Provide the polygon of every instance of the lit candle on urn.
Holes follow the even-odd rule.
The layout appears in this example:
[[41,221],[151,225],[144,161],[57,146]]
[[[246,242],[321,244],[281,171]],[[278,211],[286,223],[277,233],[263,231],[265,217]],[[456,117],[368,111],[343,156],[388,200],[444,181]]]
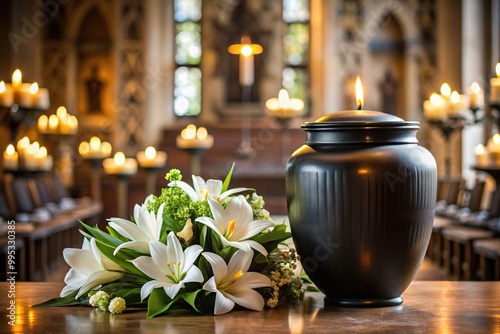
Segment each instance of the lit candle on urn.
[[107,174],[116,175],[134,175],[137,171],[137,161],[132,158],[126,158],[123,152],[117,152],[113,158],[108,158],[103,161],[103,165],[104,169]]
[[137,153],[137,159],[141,168],[161,168],[166,165],[167,155],[166,153],[161,151],[156,151],[155,147],[150,146],[145,149],[145,151],[141,151]]

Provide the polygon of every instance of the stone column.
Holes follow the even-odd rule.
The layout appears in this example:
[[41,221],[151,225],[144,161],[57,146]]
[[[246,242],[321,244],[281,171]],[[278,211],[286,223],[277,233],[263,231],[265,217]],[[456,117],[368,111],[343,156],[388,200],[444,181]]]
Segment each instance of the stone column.
[[492,42],[491,49],[492,55],[491,53],[492,58],[491,62],[493,71],[495,66],[497,62],[500,62],[500,0],[492,0],[492,11],[491,16],[492,20],[491,27],[491,36]]
[[[482,1],[472,0],[462,0],[462,92],[467,92],[467,88],[475,81],[481,84],[484,89],[485,86],[484,69],[485,53],[483,15],[483,10]],[[472,125],[463,130],[462,139],[462,175],[469,183],[473,182],[475,174],[471,167],[474,163],[474,147],[483,142],[483,133],[484,129],[482,124]]]

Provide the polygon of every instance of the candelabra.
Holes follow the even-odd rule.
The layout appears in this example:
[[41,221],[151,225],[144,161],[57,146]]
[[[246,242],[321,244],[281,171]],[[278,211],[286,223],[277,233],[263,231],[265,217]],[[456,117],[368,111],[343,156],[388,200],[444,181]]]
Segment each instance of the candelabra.
[[13,104],[8,107],[0,107],[0,123],[10,130],[10,142],[15,143],[17,139],[19,131],[21,126],[30,126],[45,109],[34,108],[30,108],[22,107],[17,104]]

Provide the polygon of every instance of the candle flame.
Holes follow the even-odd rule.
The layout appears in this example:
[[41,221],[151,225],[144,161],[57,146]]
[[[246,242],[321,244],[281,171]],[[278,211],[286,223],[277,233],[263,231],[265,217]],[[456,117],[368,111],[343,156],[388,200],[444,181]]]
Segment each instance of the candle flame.
[[90,147],[89,143],[84,141],[80,143],[79,148],[78,150],[80,155],[84,156],[88,154],[90,151]]
[[196,138],[196,126],[193,124],[189,124],[181,133],[181,137],[186,140],[192,140]]
[[360,77],[358,76],[357,75],[355,84],[356,98],[357,110],[361,110],[364,105],[363,90],[363,89]]
[[497,78],[500,78],[500,62],[496,64],[496,74]]
[[47,155],[47,151],[46,147],[42,146],[41,146],[35,154],[36,157],[41,158],[45,158]]
[[17,86],[22,84],[22,74],[20,70],[18,69],[17,69],[13,72],[12,77],[12,83]]
[[286,89],[282,89],[279,91],[278,98],[278,107],[281,108],[287,108],[289,105],[289,95],[287,90]]
[[108,142],[102,142],[101,147],[101,151],[103,155],[107,157],[111,155],[112,149],[112,147],[110,143]]
[[246,57],[251,56],[253,53],[252,47],[249,45],[244,45],[241,49],[241,55],[245,56]]
[[460,95],[457,91],[453,91],[450,96],[450,99],[452,103],[459,103],[460,101]]
[[35,82],[29,87],[31,88],[29,90],[32,95],[38,94],[37,93],[39,89],[39,87],[37,83]]
[[125,164],[126,158],[123,152],[117,152],[114,156],[113,160],[115,164],[119,166],[123,166]]
[[100,149],[101,145],[101,141],[98,137],[94,136],[90,139],[90,140],[89,144],[92,151],[98,151]]
[[500,133],[499,135],[498,133],[494,135],[492,141],[493,139],[493,143],[497,145],[500,144]]
[[208,137],[208,133],[206,128],[202,127],[200,127],[197,131],[197,133],[196,137],[200,140],[204,140]]
[[436,106],[441,104],[442,102],[442,97],[436,93],[432,93],[430,97],[430,101],[432,105]]
[[481,144],[480,144],[476,146],[475,149],[475,153],[478,154],[484,154],[485,152],[485,147]]
[[29,138],[25,136],[25,137],[18,141],[17,146],[18,150],[26,149],[29,146],[30,142]]
[[57,117],[61,120],[65,119],[67,114],[67,110],[64,106],[60,106],[60,108],[59,106],[56,112]]
[[48,125],[48,117],[45,115],[41,115],[39,118],[38,123],[38,127],[41,132],[45,131]]
[[471,86],[471,88],[472,92],[477,93],[475,94],[479,93],[481,88],[480,87],[478,83],[477,82],[473,82]]
[[156,149],[154,147],[150,146],[145,149],[145,155],[146,159],[151,160],[153,160],[156,156]]
[[440,91],[441,95],[446,96],[444,97],[449,97],[451,93],[451,89],[449,85],[447,83],[443,83],[440,88]]
[[58,117],[56,115],[52,114],[48,119],[48,123],[49,127],[51,130],[55,130],[58,127],[59,121]]
[[4,81],[0,81],[0,93],[5,93],[6,89],[6,87]]
[[15,151],[14,145],[10,144],[9,144],[6,149],[6,151],[5,151],[7,155],[12,156],[10,155],[14,155]]

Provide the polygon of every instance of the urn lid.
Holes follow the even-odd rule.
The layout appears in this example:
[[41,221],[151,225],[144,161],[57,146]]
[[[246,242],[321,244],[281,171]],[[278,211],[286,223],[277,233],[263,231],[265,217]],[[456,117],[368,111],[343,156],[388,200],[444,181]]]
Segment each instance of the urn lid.
[[311,146],[324,145],[357,144],[414,144],[418,143],[416,133],[419,128],[419,122],[411,121],[406,121],[396,116],[377,111],[365,110],[348,110],[331,113],[322,117],[313,122],[306,122],[301,126],[307,133],[306,144]]

